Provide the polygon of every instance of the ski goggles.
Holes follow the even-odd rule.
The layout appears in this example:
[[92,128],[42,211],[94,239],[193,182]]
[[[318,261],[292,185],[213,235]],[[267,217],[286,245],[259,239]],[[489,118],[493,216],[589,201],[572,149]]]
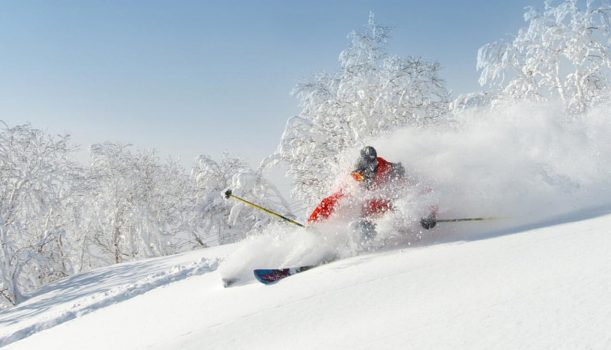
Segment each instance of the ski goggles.
[[362,171],[360,171],[356,170],[358,171],[353,171],[351,174],[352,178],[359,182],[361,182],[365,179],[364,172]]

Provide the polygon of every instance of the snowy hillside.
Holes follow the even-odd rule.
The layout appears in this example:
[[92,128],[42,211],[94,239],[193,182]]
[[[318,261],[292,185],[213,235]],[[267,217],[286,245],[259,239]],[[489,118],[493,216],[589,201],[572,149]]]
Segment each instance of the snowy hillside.
[[217,268],[224,258],[240,246],[235,245],[202,250],[177,256],[114,266],[73,277],[47,287],[25,303],[0,315],[0,341],[10,349],[381,349],[611,349],[611,216],[591,212],[574,221],[558,220],[550,226],[489,235],[485,238],[399,249],[362,255],[337,261],[286,279],[274,285],[266,286],[252,280],[240,286],[223,288]]

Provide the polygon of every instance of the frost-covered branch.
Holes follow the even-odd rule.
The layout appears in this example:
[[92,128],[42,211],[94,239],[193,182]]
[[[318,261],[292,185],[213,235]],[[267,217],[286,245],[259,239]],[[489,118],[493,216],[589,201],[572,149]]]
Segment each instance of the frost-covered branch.
[[70,207],[66,205],[68,200],[78,193],[78,180],[81,169],[69,159],[75,148],[70,145],[68,136],[50,136],[27,125],[10,127],[3,123],[4,128],[0,130],[0,206],[0,270],[4,298],[18,304],[23,298],[23,292],[39,286],[58,276],[70,274],[66,255],[61,253],[61,238],[66,235],[71,222],[63,215]]
[[495,90],[496,101],[529,99],[537,101],[552,98],[559,98],[571,113],[581,113],[605,98],[611,64],[610,51],[611,47],[610,34],[611,28],[609,18],[611,14],[611,9],[606,1],[589,1],[573,0],[557,1],[547,0],[542,11],[529,7],[524,15],[527,26],[519,30],[516,36],[509,40],[503,40],[484,45],[478,52],[477,67],[480,72],[480,84]]

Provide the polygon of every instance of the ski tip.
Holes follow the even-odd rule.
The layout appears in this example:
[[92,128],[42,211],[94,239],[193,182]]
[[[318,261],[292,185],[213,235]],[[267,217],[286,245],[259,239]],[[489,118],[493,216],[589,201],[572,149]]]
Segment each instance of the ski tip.
[[273,284],[277,282],[281,279],[288,276],[288,275],[284,270],[280,269],[254,269],[253,273],[257,281],[264,284],[268,285]]
[[238,283],[238,279],[233,278],[229,278],[227,279],[222,279],[223,287],[226,288],[233,286],[237,281]]

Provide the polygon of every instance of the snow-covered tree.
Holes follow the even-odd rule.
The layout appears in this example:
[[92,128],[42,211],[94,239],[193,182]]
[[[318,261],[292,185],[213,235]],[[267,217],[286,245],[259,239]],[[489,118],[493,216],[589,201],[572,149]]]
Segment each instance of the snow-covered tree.
[[333,178],[337,171],[338,158],[343,150],[363,144],[366,139],[406,125],[424,125],[437,122],[447,113],[449,95],[438,75],[440,66],[418,57],[399,57],[389,55],[386,51],[388,29],[375,23],[372,13],[365,31],[349,34],[350,44],[339,56],[340,70],[334,74],[320,74],[309,81],[298,85],[294,92],[300,102],[301,113],[289,120],[277,152],[271,159],[287,161],[289,168],[288,172],[295,180],[294,195],[310,205],[328,190],[328,183],[319,180]]
[[74,149],[70,144],[68,136],[51,136],[28,125],[10,127],[3,123],[0,132],[0,269],[1,280],[0,294],[11,303],[16,304],[23,300],[24,293],[53,280],[74,273],[70,258],[73,253],[70,248],[69,228],[73,227],[69,213],[76,201],[70,201],[77,194],[80,181],[80,169],[69,159]]
[[[174,162],[162,163],[154,152],[131,151],[129,145],[106,143],[91,146],[92,162],[89,175],[92,182],[91,199],[86,215],[88,219],[86,230],[94,247],[90,253],[92,257],[97,257],[102,260],[102,264],[114,263],[141,258],[159,256],[174,253],[178,248],[175,239],[176,235],[189,230],[188,224],[189,220],[188,213],[191,204],[189,197],[193,191],[188,175]],[[101,264],[92,261],[92,265]]]
[[228,189],[232,189],[235,194],[264,206],[290,215],[290,207],[276,188],[263,177],[262,168],[254,170],[241,160],[224,155],[220,161],[216,161],[208,156],[200,155],[192,172],[195,179],[197,188],[197,226],[197,239],[202,242],[222,244],[236,241],[263,228],[275,219],[267,214],[236,201],[223,198],[222,194]]
[[154,151],[133,150],[129,145],[104,143],[91,146],[91,165],[86,170],[70,160],[74,149],[67,136],[53,137],[27,125],[12,127],[2,124],[0,137],[0,304],[16,304],[23,300],[28,292],[54,280],[97,267],[141,258],[161,256],[198,247],[235,241],[266,226],[273,218],[238,202],[222,198],[221,193],[228,188],[234,189],[235,193],[290,215],[289,206],[274,186],[265,180],[261,169],[255,171],[239,159],[226,157],[217,162],[206,156],[200,156],[191,176],[174,159],[162,162]]
[[580,113],[605,96],[608,79],[608,70],[611,66],[610,51],[611,8],[607,1],[579,0],[566,0],[562,1],[546,0],[543,12],[529,7],[524,16],[527,26],[519,30],[517,35],[511,40],[498,41],[484,45],[478,52],[477,68],[481,71],[480,84],[497,88],[496,102],[520,99],[543,100],[552,97],[560,98],[571,113]]

